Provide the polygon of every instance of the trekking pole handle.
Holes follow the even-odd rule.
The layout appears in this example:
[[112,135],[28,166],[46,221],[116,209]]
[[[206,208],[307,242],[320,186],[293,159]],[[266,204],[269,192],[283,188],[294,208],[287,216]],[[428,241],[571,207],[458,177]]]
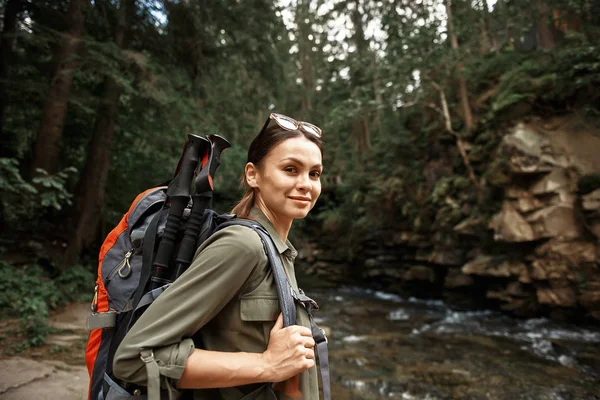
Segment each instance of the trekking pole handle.
[[167,195],[170,202],[170,206],[165,229],[161,240],[159,246],[154,264],[158,269],[165,269],[169,267],[169,263],[172,256],[177,233],[179,229],[183,212],[189,201],[190,191],[190,187],[194,171],[198,163],[200,153],[203,147],[210,145],[206,139],[197,135],[189,134],[179,170],[167,189]]
[[[196,248],[196,242],[202,225],[205,207],[197,197],[194,202],[184,235],[182,239],[178,254],[176,260],[177,264],[186,264],[182,267],[187,267],[191,262],[194,253]],[[177,271],[176,274],[177,275],[184,271]]]
[[[200,193],[196,185],[196,193],[193,196],[193,203],[192,208],[184,234],[181,243],[176,260],[177,264],[177,270],[174,277],[177,278],[179,274],[183,272],[182,269],[187,267],[191,262],[196,245],[197,238],[201,228],[205,209],[213,192],[204,193]],[[200,161],[197,168],[198,170],[195,182],[197,186],[199,181],[197,176],[208,176],[208,173],[202,173],[206,168],[212,155],[212,144],[209,144],[206,148]]]
[[213,177],[220,163],[220,158],[222,151],[232,146],[225,138],[215,134],[207,135],[208,140],[211,142],[211,153],[207,160],[206,165],[204,165],[202,170],[196,177],[195,183],[196,187],[196,193],[202,193],[211,192],[213,189]]
[[205,210],[212,196],[213,186],[212,178],[220,164],[220,156],[223,150],[231,147],[230,143],[225,139],[217,135],[209,135],[210,146],[204,154],[202,159],[198,167],[198,172],[195,179],[196,191],[193,197],[193,204],[187,227],[185,231],[177,257],[177,271],[175,271],[175,278],[177,278],[191,263],[196,247],[197,239],[201,229]]

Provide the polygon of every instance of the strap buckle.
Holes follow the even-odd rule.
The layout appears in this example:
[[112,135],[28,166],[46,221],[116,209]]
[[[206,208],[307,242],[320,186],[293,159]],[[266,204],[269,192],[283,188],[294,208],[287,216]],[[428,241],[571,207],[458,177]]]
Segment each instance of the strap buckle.
[[324,340],[325,343],[328,344],[328,340],[325,330],[321,328],[318,328],[321,332],[323,336]]
[[147,364],[155,361],[153,351],[151,350],[143,350],[140,354],[140,358],[143,362]]
[[316,301],[306,295],[303,290],[299,288],[299,292],[297,295],[292,288],[293,297],[295,298],[295,299],[303,304],[309,313],[314,310],[319,310],[319,307]]
[[319,310],[319,308],[318,304],[314,300],[307,297],[306,298],[305,300],[301,300],[305,305],[311,308],[311,310]]

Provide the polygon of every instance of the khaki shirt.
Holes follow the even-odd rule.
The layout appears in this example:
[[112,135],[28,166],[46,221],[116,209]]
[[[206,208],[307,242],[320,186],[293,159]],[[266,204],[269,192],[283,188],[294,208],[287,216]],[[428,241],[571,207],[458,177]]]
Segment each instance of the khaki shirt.
[[[229,226],[217,232],[198,248],[193,261],[187,271],[159,296],[134,325],[118,348],[113,363],[114,374],[120,379],[140,385],[147,386],[147,375],[145,365],[140,358],[140,349],[152,349],[161,373],[161,387],[176,388],[187,361],[196,344],[203,349],[228,352],[250,352],[261,353],[265,351],[270,337],[270,331],[280,311],[274,278],[258,234],[244,226]],[[282,259],[284,268],[293,288],[298,291],[293,262],[298,253],[289,241],[283,242],[271,223],[258,208],[254,208],[249,217],[260,223],[269,232]],[[211,399],[236,400],[258,388],[260,384],[219,389],[193,389],[193,399]],[[299,387],[304,399],[319,399],[317,371],[314,367],[301,373]],[[297,324],[310,327],[310,320],[303,306],[297,305]],[[292,399],[277,389],[275,393],[278,399]],[[272,399],[265,391],[256,400]]]

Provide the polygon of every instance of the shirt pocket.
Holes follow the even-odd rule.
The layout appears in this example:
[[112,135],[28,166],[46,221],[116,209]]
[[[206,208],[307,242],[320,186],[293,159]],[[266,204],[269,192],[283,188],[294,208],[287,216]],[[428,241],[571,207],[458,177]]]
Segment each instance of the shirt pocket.
[[242,321],[250,322],[269,321],[275,321],[280,313],[279,301],[277,296],[267,295],[254,295],[250,297],[242,297],[240,304],[240,317]]
[[245,322],[274,322],[277,318],[280,312],[278,297],[272,274],[266,274],[259,284],[252,290],[240,296],[240,319]]
[[247,337],[251,341],[262,342],[263,350],[266,349],[270,338],[270,332],[280,312],[278,297],[270,294],[253,294],[250,296],[245,296],[240,299],[240,318],[244,327]]

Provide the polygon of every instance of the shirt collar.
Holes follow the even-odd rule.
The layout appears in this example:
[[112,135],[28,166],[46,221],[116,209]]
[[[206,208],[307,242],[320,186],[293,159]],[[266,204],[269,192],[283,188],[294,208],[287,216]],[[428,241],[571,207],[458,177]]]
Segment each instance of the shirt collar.
[[255,220],[267,230],[271,237],[279,253],[283,255],[290,255],[293,259],[298,255],[296,250],[289,240],[283,241],[279,234],[276,231],[272,223],[261,210],[257,207],[253,207],[249,214],[249,218]]

